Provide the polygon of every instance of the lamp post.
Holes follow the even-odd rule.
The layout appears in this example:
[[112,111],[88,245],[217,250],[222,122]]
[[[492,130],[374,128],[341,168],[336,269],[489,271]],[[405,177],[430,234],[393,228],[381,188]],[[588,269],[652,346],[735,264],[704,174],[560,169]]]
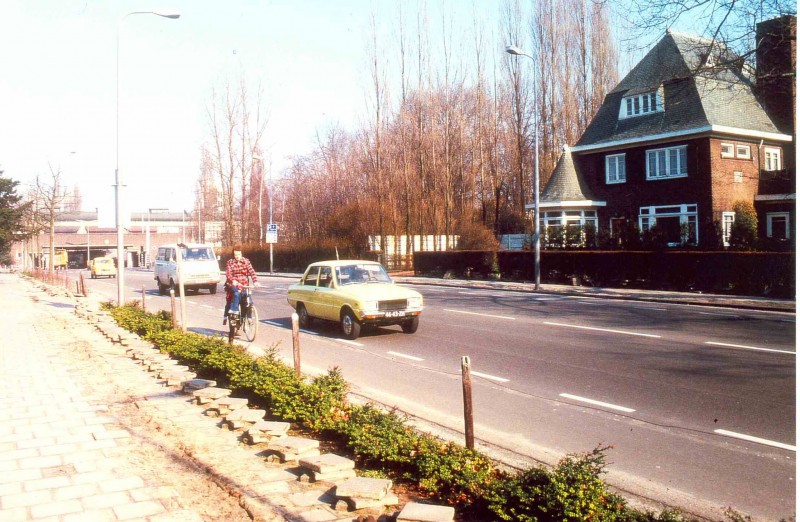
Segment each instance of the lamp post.
[[134,11],[126,14],[118,21],[117,28],[116,67],[116,157],[115,180],[115,214],[117,241],[117,261],[118,265],[117,288],[118,306],[124,306],[124,272],[125,264],[124,241],[124,234],[122,218],[121,197],[122,184],[119,166],[119,124],[120,120],[119,116],[120,112],[119,96],[120,76],[120,62],[119,57],[121,25],[128,16],[139,14],[151,14],[170,19],[176,19],[180,17],[180,14],[174,13],[165,13],[154,11]]
[[[271,176],[271,170],[268,185],[268,194],[269,216],[269,225],[273,223],[272,189]],[[263,232],[263,224],[261,221],[262,210],[261,205],[262,191],[260,188],[259,195],[259,218],[260,236]],[[273,274],[273,243],[269,242],[270,257],[269,269],[269,273]],[[257,160],[261,163],[262,169],[260,180],[263,188],[264,161],[262,157],[254,155],[252,159]]]
[[[534,81],[534,186],[534,276],[535,290],[540,290],[540,246],[539,189],[540,179],[539,168],[539,122],[538,111],[536,107],[537,89],[536,81]],[[512,55],[519,56],[526,56],[535,64],[533,57],[514,45],[510,45],[506,47],[506,52]]]

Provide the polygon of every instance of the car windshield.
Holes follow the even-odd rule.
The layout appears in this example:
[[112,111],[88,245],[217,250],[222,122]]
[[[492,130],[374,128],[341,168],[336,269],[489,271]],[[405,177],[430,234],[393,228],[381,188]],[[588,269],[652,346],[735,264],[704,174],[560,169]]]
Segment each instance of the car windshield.
[[377,264],[354,264],[350,265],[344,265],[336,268],[336,276],[340,285],[371,283],[392,283],[391,279],[381,265]]
[[182,248],[182,255],[184,260],[210,260],[214,258],[211,252],[210,248],[204,247],[191,247],[187,248]]

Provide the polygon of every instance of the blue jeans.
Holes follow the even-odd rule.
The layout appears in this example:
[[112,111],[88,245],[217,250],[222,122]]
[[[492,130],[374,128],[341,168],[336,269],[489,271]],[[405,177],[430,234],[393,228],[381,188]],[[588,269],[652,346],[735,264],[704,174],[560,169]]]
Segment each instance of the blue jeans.
[[242,298],[247,295],[247,290],[234,286],[232,290],[233,297],[230,306],[230,311],[240,312],[240,303]]

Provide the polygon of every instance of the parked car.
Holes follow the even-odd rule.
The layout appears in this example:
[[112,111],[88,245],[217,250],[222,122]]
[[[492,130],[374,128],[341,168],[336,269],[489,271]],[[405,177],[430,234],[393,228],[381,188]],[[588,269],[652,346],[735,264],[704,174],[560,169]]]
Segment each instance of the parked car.
[[160,296],[166,294],[171,287],[177,295],[180,282],[178,271],[177,256],[177,249],[181,248],[182,258],[181,274],[185,291],[198,291],[202,288],[208,289],[211,294],[215,294],[220,278],[219,262],[211,244],[175,244],[163,245],[158,248],[154,269],[154,278],[157,284]]
[[423,309],[423,298],[421,294],[411,289],[394,284],[382,265],[376,262],[357,260],[337,260],[312,263],[306,270],[300,282],[289,287],[287,301],[297,311],[301,328],[308,328],[314,319],[318,319],[339,322],[343,336],[348,339],[358,339],[363,326],[377,326],[400,325],[404,333],[411,334],[418,330],[419,317]]
[[117,270],[114,259],[109,257],[97,257],[90,261],[91,278],[94,279],[103,276],[116,278],[117,274]]

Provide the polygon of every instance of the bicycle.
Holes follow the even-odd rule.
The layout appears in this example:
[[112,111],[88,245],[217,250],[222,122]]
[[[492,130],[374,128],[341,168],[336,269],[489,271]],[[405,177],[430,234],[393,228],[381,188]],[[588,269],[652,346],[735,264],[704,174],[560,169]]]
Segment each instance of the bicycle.
[[235,336],[241,330],[248,342],[252,342],[256,337],[258,326],[258,314],[252,298],[251,292],[252,286],[246,286],[245,292],[240,301],[240,314],[238,315],[229,313],[228,317],[229,329],[228,342],[232,343]]

